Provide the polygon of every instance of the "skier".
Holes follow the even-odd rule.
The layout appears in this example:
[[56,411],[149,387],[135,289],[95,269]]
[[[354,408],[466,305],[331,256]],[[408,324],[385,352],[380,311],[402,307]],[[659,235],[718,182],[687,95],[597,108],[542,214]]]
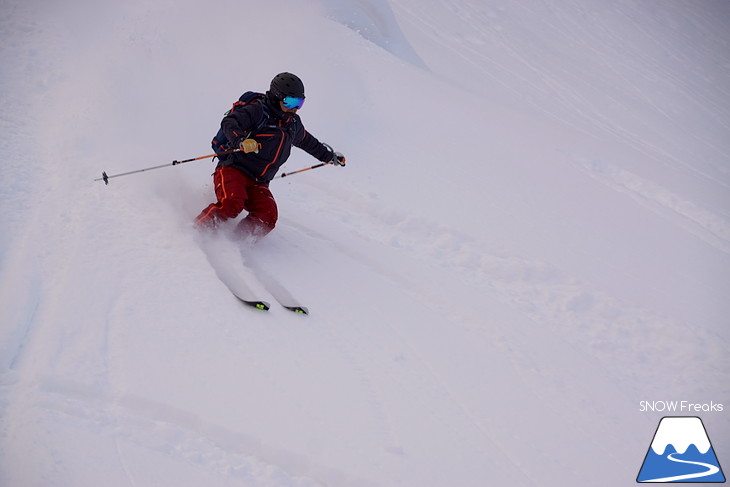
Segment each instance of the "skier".
[[297,112],[305,101],[304,85],[296,75],[285,72],[277,75],[272,79],[269,90],[262,99],[246,104],[237,103],[221,122],[221,128],[230,148],[240,148],[241,150],[221,159],[213,175],[215,193],[217,201],[206,207],[196,219],[196,226],[204,228],[216,227],[219,222],[237,217],[244,209],[249,213],[236,227],[240,235],[257,239],[266,235],[275,227],[278,217],[277,206],[268,185],[279,169],[289,157],[292,145],[304,150],[320,161],[340,166],[345,166],[345,156],[317,139],[306,131]]

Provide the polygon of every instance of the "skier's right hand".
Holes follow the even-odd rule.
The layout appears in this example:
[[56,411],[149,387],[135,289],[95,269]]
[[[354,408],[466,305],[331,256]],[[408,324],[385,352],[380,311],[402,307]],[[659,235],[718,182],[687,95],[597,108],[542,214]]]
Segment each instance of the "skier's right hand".
[[259,143],[254,139],[250,138],[246,138],[241,141],[240,145],[240,149],[245,153],[252,153],[250,152],[258,153],[259,149]]

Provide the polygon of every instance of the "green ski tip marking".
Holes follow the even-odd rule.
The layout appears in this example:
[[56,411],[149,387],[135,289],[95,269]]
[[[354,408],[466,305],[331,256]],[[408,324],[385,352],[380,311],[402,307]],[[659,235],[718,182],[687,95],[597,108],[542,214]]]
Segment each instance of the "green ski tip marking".
[[270,304],[264,301],[252,301],[239,298],[240,301],[247,305],[263,311],[266,311],[270,309]]
[[308,309],[306,307],[300,306],[285,306],[285,308],[295,313],[300,314],[308,315],[309,313]]

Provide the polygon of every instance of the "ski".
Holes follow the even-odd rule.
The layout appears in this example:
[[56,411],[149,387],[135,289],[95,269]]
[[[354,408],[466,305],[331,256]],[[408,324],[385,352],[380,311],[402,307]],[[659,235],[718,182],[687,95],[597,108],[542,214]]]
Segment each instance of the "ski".
[[309,310],[296,299],[292,295],[274,276],[254,260],[251,265],[240,249],[242,261],[237,262],[230,253],[235,252],[235,247],[227,245],[225,241],[211,238],[201,238],[199,243],[216,275],[219,279],[237,299],[245,305],[261,311],[268,311],[272,308],[268,302],[260,298],[261,294],[268,293],[285,309],[297,314],[309,315]]
[[240,275],[226,275],[222,272],[217,275],[233,295],[235,297],[241,302],[246,305],[262,311],[268,311],[271,307],[268,302],[257,298],[256,295],[246,281]]
[[[309,311],[307,307],[301,305],[277,282],[275,286],[268,286],[262,282],[261,284],[283,308],[297,314],[309,315]],[[229,289],[237,299],[246,305],[264,311],[270,310],[271,306],[268,302],[261,300],[241,296],[241,293],[229,287]]]
[[271,307],[268,302],[258,298],[257,293],[252,288],[246,278],[255,278],[251,271],[245,276],[245,268],[240,265],[231,265],[231,254],[235,255],[235,251],[233,247],[226,247],[225,242],[213,239],[201,238],[199,244],[216,275],[231,293],[236,298],[245,305],[263,311],[268,311]]
[[308,315],[309,313],[308,309],[306,307],[302,306],[290,306],[282,305],[284,308],[298,314],[303,314]]
[[234,296],[240,301],[246,305],[254,308],[259,310],[266,311],[270,310],[270,304],[265,301],[261,300],[253,300],[245,299],[233,293]]
[[264,287],[276,301],[280,305],[285,309],[298,314],[309,315],[309,309],[298,302],[279,282],[274,280],[271,276],[266,276],[268,277],[260,281]]
[[288,290],[288,289],[281,284],[279,280],[259,265],[254,264],[250,267],[258,280],[277,302],[284,308],[297,314],[309,315],[309,311],[307,307],[302,305]]
[[[308,315],[309,311],[307,307],[297,304],[293,301],[288,301],[279,295],[273,293],[267,287],[267,291],[269,291],[278,303],[285,309],[298,314]],[[238,294],[229,288],[234,296],[240,301],[246,305],[255,308],[259,310],[266,311],[270,310],[271,306],[268,302],[256,299],[248,299],[238,295]]]

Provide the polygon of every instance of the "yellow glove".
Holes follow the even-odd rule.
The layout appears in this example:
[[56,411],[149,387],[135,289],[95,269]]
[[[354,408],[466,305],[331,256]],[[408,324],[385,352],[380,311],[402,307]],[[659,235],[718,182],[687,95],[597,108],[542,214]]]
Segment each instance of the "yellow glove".
[[258,153],[259,149],[259,144],[255,139],[247,138],[242,141],[240,145],[240,149],[245,153],[252,153],[250,152]]

